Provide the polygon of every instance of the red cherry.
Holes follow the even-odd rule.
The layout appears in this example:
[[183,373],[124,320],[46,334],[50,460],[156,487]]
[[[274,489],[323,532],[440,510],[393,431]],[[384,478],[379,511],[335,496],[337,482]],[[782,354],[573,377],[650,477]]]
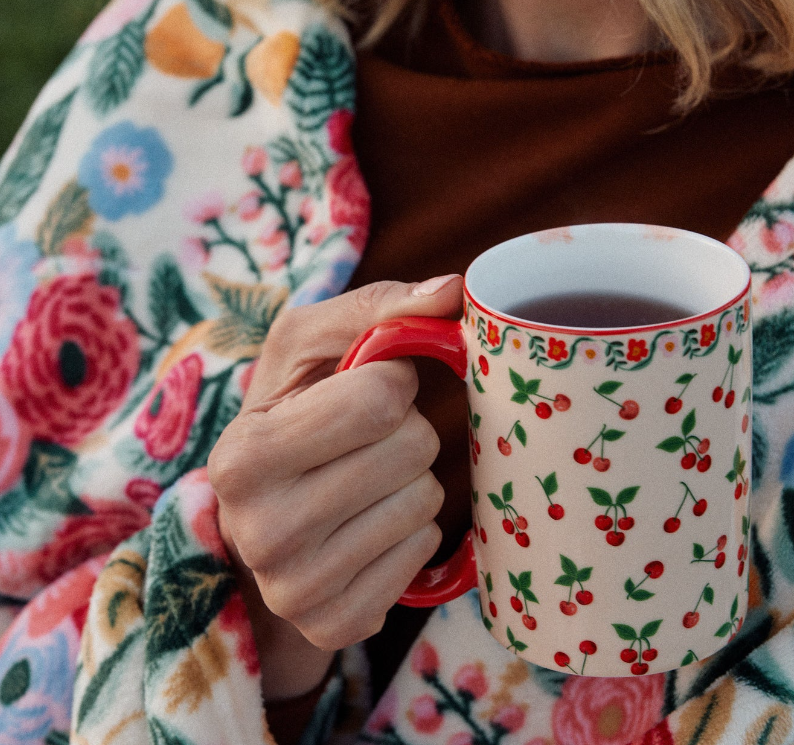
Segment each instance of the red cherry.
[[590,655],[595,654],[597,650],[596,644],[592,641],[588,640],[584,640],[579,644],[579,649],[583,654]]
[[518,532],[515,536],[516,541],[520,546],[525,548],[530,545],[530,539],[527,533],[523,532]]
[[625,648],[620,653],[620,659],[626,663],[632,663],[637,659],[638,655],[637,651],[633,649]]
[[564,516],[564,508],[559,504],[553,504],[548,507],[548,513],[551,518],[555,520],[561,520]]
[[648,664],[645,663],[635,662],[630,669],[633,675],[643,675],[648,672],[649,668]]
[[682,398],[673,397],[669,397],[666,402],[664,408],[667,413],[672,415],[677,413],[681,410],[683,403]]
[[647,662],[653,661],[658,655],[658,651],[654,648],[649,648],[642,653],[642,659]]
[[735,400],[735,390],[730,390],[725,397],[724,405],[726,409],[731,408]]
[[738,566],[738,575],[740,578],[743,574],[745,566],[745,562],[741,561]]
[[580,590],[575,595],[577,602],[582,605],[587,605],[591,604],[593,600],[593,596],[592,592],[585,590]]
[[743,417],[742,421],[741,428],[742,433],[746,433],[749,425],[749,417],[746,413]]
[[620,530],[627,531],[633,528],[635,522],[633,517],[627,516],[619,519],[617,525]]
[[513,609],[517,612],[521,612],[523,609],[523,605],[517,596],[512,596],[510,600],[511,605]]
[[639,414],[639,404],[633,400],[624,401],[618,414],[623,420],[632,420]]
[[503,455],[508,456],[512,453],[512,447],[510,443],[505,440],[505,438],[500,436],[497,441],[497,445],[498,449]]
[[489,604],[489,610],[492,617],[497,617],[497,609],[496,605],[492,600]]
[[693,514],[698,517],[703,515],[707,508],[708,504],[706,499],[699,499],[695,504],[692,509]]
[[606,472],[609,468],[611,464],[610,459],[606,458],[596,457],[593,461],[593,466],[597,471],[602,472]]
[[726,558],[725,552],[719,552],[715,558],[714,566],[718,569],[724,565]]
[[477,454],[473,449],[471,455],[473,464],[476,466],[478,462],[478,458]]
[[[740,545],[738,549],[737,556],[737,560],[740,561],[744,558],[744,546]],[[718,549],[721,550],[721,548],[719,545],[719,541],[718,543]]]
[[691,628],[695,626],[699,621],[700,616],[698,612],[694,611],[690,611],[684,615],[682,623],[685,628]]
[[657,579],[663,574],[664,570],[664,564],[660,561],[656,560],[648,563],[645,567],[644,572],[652,579]]
[[523,516],[519,515],[515,520],[516,527],[520,530],[526,530],[528,523],[527,519]]
[[481,452],[481,446],[479,442],[480,441],[475,440],[474,445],[475,452],[479,455]]
[[711,455],[706,454],[697,464],[697,470],[702,473],[706,472],[710,467],[712,463]]
[[487,536],[486,532],[484,528],[480,527],[480,539],[483,544],[487,543]]
[[746,560],[748,556],[749,552],[749,547],[747,546],[744,547],[743,555],[743,559]]
[[741,498],[742,494],[742,486],[741,482],[738,482],[734,491],[734,496],[737,500]]
[[574,615],[578,611],[578,607],[575,603],[566,601],[561,601],[559,606],[561,611],[564,615],[570,616]]
[[743,492],[741,492],[745,495],[747,495],[749,488],[749,482],[745,482],[743,486]]
[[664,531],[668,533],[672,533],[676,532],[679,528],[681,524],[680,518],[675,517],[670,517],[665,521],[664,526]]
[[715,403],[721,400],[724,392],[722,387],[716,386],[712,393],[712,398]]
[[542,419],[548,419],[552,414],[552,410],[548,403],[544,402],[539,402],[535,408],[535,412],[538,417]]
[[558,393],[555,398],[553,405],[556,410],[562,412],[567,411],[571,405],[571,401],[569,397],[561,393]]
[[470,427],[469,432],[469,437],[470,443],[473,447],[474,441],[474,436],[473,431]]
[[697,444],[697,450],[699,454],[704,455],[708,452],[710,445],[710,441],[708,438],[704,438]]
[[716,544],[718,551],[723,551],[727,543],[727,535],[721,535],[718,539]]
[[566,667],[570,663],[570,659],[568,655],[563,652],[557,652],[554,656],[555,663],[561,667]]
[[502,522],[503,530],[509,534],[513,534],[515,530],[515,527],[512,521],[506,518],[504,518]]
[[613,531],[609,531],[606,535],[606,539],[609,544],[613,546],[620,546],[624,541],[625,537],[625,533]]
[[481,371],[484,376],[487,376],[489,372],[489,365],[488,360],[482,355],[478,357],[478,361]]
[[613,521],[611,517],[607,515],[598,515],[595,519],[595,525],[599,530],[606,531],[610,529],[613,525]]
[[522,617],[522,622],[525,627],[530,630],[534,630],[537,626],[537,622],[535,618],[531,616],[524,614]]
[[580,447],[575,450],[574,455],[574,460],[578,463],[583,464],[587,464],[591,460],[592,456],[591,452],[587,449]]
[[684,455],[681,460],[681,464],[682,468],[688,470],[694,467],[696,463],[697,458],[694,452],[691,452]]

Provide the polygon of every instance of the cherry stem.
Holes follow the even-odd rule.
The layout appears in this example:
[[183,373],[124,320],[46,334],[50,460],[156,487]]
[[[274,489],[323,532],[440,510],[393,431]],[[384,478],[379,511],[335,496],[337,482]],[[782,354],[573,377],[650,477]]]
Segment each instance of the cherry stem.
[[586,653],[584,653],[584,659],[582,664],[581,673],[579,674],[583,675],[587,659],[588,659],[588,654]]
[[679,393],[678,399],[682,398],[686,390],[691,383],[697,375],[698,374],[693,374],[692,377],[683,387],[680,394]]
[[517,424],[521,421],[520,420],[516,420],[512,426],[506,438],[505,439],[506,443],[509,440],[513,433]]
[[[603,434],[606,429],[607,424],[604,424],[601,429],[599,433],[593,441],[588,445],[586,449],[590,450],[596,442],[603,437]],[[603,442],[602,444],[602,458],[603,456]]]
[[592,389],[600,396],[610,402],[617,406],[622,408],[622,404],[616,401],[608,396],[604,394],[599,392],[596,388]]
[[[686,501],[687,496],[691,496],[691,497],[695,503],[697,503],[697,499],[696,499],[688,486],[688,485],[683,482],[679,482],[685,487],[685,492],[684,501]],[[683,507],[683,503],[682,501],[682,505]]]

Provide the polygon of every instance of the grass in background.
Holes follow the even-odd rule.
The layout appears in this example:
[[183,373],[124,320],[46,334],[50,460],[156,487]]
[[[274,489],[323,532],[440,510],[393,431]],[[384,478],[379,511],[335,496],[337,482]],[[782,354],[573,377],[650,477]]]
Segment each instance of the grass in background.
[[0,0],[0,112],[0,154],[5,151],[41,88],[73,46],[79,36],[104,4],[104,0]]

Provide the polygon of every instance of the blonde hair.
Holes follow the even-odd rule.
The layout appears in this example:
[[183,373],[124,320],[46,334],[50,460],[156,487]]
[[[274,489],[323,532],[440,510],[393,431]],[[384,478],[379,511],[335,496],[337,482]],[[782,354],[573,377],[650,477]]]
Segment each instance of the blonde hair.
[[[681,84],[676,109],[682,112],[690,110],[706,99],[712,91],[714,72],[722,64],[728,62],[736,63],[757,74],[757,82],[761,83],[794,71],[794,0],[637,0],[643,7],[660,40],[660,46],[675,50],[679,59]],[[378,9],[369,15],[358,44],[363,47],[373,46],[404,13],[413,12],[413,20],[419,22],[429,0],[375,0]],[[322,4],[341,17],[355,21],[360,18],[361,0],[321,0]],[[366,7],[372,7],[372,0],[363,0]]]

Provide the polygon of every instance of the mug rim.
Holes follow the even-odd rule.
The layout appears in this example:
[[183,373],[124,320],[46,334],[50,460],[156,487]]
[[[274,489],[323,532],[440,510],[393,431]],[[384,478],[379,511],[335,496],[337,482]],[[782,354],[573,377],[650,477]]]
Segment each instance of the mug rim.
[[717,306],[705,311],[663,323],[610,327],[566,326],[530,321],[495,309],[476,297],[471,289],[471,276],[479,260],[487,254],[502,250],[523,239],[536,238],[546,233],[558,232],[561,228],[554,228],[530,233],[515,237],[494,246],[481,253],[468,267],[464,276],[464,292],[467,299],[480,311],[503,322],[538,331],[563,335],[617,336],[653,332],[698,323],[721,313],[740,302],[751,291],[752,275],[749,267],[741,255],[725,243],[696,232],[679,228],[640,223],[613,223],[588,223],[568,227],[583,229],[594,227],[601,229],[614,229],[624,232],[636,232],[656,229],[685,238],[695,239],[727,253],[737,261],[746,278],[743,288],[728,300]]

